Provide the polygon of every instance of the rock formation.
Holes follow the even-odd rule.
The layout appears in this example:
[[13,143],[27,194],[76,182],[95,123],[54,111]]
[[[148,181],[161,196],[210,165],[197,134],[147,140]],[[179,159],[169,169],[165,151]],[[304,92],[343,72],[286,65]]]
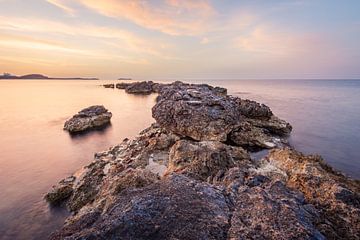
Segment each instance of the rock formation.
[[[267,106],[255,102],[225,95],[226,90],[205,85],[195,85],[176,82],[172,84],[152,84],[152,91],[160,93],[152,112],[156,122],[144,130],[133,140],[127,139],[106,151],[95,154],[95,160],[75,175],[60,181],[45,197],[51,204],[65,204],[73,214],[67,220],[62,228],[51,235],[50,239],[272,239],[360,239],[360,199],[359,195],[360,183],[350,179],[332,169],[319,156],[306,156],[284,145],[286,138],[291,131],[291,125],[276,117]],[[250,157],[250,152],[274,147],[266,157],[259,161]]]
[[110,120],[112,116],[112,113],[107,110],[104,106],[100,106],[96,105],[84,109],[79,112],[71,118],[65,122],[64,126],[64,130],[66,130],[72,133],[82,132],[88,130],[97,128],[102,127],[110,123]]

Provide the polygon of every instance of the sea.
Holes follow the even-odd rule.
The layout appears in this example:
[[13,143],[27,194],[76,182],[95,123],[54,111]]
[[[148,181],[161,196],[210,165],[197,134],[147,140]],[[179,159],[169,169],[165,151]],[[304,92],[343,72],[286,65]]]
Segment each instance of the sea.
[[[141,96],[126,94],[123,90],[102,88],[102,84],[120,82],[116,80],[0,80],[0,240],[35,239],[46,239],[50,233],[62,226],[65,219],[69,214],[65,209],[50,207],[43,199],[44,194],[61,179],[70,175],[93,160],[94,153],[105,150],[111,146],[119,143],[125,138],[134,138],[143,129],[155,121],[151,115],[151,108],[155,103],[156,95]],[[290,145],[307,154],[319,154],[334,168],[355,179],[360,179],[360,80],[328,80],[324,79],[310,80],[293,79],[287,80],[179,79],[191,83],[204,83],[227,88],[229,94],[263,103],[269,106],[275,115],[291,123],[293,131],[289,139]],[[80,110],[91,105],[103,105],[113,113],[111,125],[104,129],[80,135],[72,136],[62,129],[65,121]],[[171,82],[171,80],[160,80],[156,82]]]

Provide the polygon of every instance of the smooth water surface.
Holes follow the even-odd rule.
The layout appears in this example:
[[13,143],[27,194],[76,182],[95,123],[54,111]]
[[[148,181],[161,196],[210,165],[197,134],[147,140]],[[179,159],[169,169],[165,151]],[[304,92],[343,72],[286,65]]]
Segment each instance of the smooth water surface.
[[[68,213],[62,209],[48,207],[42,197],[51,186],[91,161],[95,152],[104,150],[111,146],[120,143],[124,137],[133,138],[140,131],[154,121],[151,117],[151,108],[155,102],[155,95],[145,96],[129,95],[118,89],[106,89],[98,85],[117,81],[89,81],[12,80],[0,82],[0,239],[44,239],[55,229],[61,226]],[[205,83],[226,87],[230,94],[258,101],[267,104],[275,114],[291,123],[294,128],[290,141],[293,146],[306,153],[317,153],[322,155],[332,166],[356,178],[360,178],[360,81],[351,80],[219,80],[192,80],[192,82]],[[112,125],[101,131],[96,131],[83,135],[72,137],[62,129],[64,121],[83,108],[100,103],[113,112]]]

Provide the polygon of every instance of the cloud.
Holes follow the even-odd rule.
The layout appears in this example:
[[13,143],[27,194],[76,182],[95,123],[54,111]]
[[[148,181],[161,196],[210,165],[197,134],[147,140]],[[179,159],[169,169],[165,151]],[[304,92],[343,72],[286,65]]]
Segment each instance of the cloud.
[[75,10],[72,8],[68,6],[61,0],[45,0],[49,3],[59,8],[67,13],[71,15],[74,15],[75,14]]
[[200,43],[203,44],[208,44],[209,43],[209,39],[206,37],[205,37],[201,39]]
[[131,1],[125,0],[104,0],[100,1],[96,0],[78,0],[85,6],[96,11],[101,14],[115,18],[128,20],[144,28],[155,30],[172,35],[199,35],[208,29],[208,24],[211,18],[215,14],[215,10],[207,0],[164,0],[156,3],[153,1],[135,0]]
[[[12,17],[0,17],[0,31],[10,31],[25,35],[44,34],[48,36],[50,34],[57,34],[80,40],[86,41],[86,42],[99,40],[101,43],[105,43],[112,46],[114,48],[126,49],[131,55],[131,52],[138,54],[145,54],[163,57],[169,57],[162,53],[168,45],[162,44],[157,40],[153,40],[149,37],[145,39],[131,32],[112,27],[106,27],[94,25],[80,24],[67,24],[48,20],[32,18],[34,19],[27,19]],[[3,34],[0,39],[0,40],[4,38]]]
[[233,46],[238,49],[245,52],[249,52],[257,54],[269,55],[278,56],[287,56],[302,52],[306,50],[310,45],[315,44],[317,40],[313,36],[306,34],[301,35],[293,33],[287,32],[277,31],[270,27],[261,26],[257,26],[247,34],[244,34],[233,39]]

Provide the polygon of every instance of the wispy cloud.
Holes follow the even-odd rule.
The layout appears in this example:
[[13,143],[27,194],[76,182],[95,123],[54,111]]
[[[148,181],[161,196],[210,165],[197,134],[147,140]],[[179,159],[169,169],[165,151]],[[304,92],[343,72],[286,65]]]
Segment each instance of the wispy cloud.
[[152,1],[135,0],[131,1],[125,0],[104,0],[100,1],[96,0],[78,0],[84,5],[104,15],[120,19],[126,19],[142,27],[159,31],[172,35],[195,35],[200,34],[208,29],[207,25],[211,18],[215,14],[215,10],[209,2],[205,0],[165,0],[161,1],[156,4]]
[[70,7],[66,4],[65,4],[63,0],[45,0],[49,3],[59,8],[67,13],[71,15],[74,15],[75,13],[75,9],[74,9]]
[[308,49],[309,45],[314,43],[316,40],[313,36],[309,35],[301,35],[288,32],[277,31],[273,28],[269,26],[257,26],[247,34],[246,33],[234,38],[233,41],[234,47],[240,50],[248,52],[277,56],[287,56],[302,52]]
[[[0,31],[3,30],[11,31],[25,35],[27,34],[31,35],[35,33],[42,33],[47,35],[53,33],[73,37],[85,41],[100,39],[107,43],[112,43],[112,46],[118,48],[125,49],[128,53],[132,51],[138,54],[145,54],[168,57],[163,52],[165,44],[161,44],[158,40],[153,40],[150,38],[145,39],[131,32],[116,28],[84,24],[68,24],[42,19],[31,19],[0,17]],[[3,39],[2,35],[0,39]],[[96,49],[92,50],[96,52]]]

